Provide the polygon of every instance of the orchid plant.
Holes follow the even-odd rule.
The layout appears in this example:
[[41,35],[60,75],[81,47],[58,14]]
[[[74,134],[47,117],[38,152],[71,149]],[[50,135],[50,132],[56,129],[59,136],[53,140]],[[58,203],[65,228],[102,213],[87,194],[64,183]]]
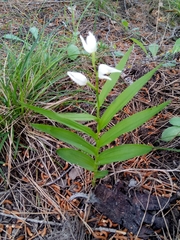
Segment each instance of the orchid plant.
[[[73,164],[76,164],[88,170],[93,172],[93,177],[92,182],[94,186],[97,178],[102,178],[108,174],[108,170],[101,170],[101,166],[115,162],[123,161],[146,154],[153,150],[153,146],[142,144],[125,144],[104,150],[102,148],[120,136],[135,129],[143,124],[169,104],[168,101],[161,104],[136,113],[119,122],[108,130],[106,127],[115,115],[122,110],[126,105],[148,81],[153,75],[159,67],[159,66],[149,72],[142,77],[131,84],[107,107],[101,116],[100,111],[106,98],[118,80],[122,71],[123,70],[133,48],[133,46],[127,51],[119,63],[115,68],[104,64],[100,64],[97,69],[96,62],[96,54],[98,46],[97,40],[93,34],[90,31],[89,34],[85,40],[81,35],[80,37],[82,44],[86,52],[91,56],[95,79],[95,84],[93,85],[83,73],[71,71],[66,72],[70,79],[80,86],[88,85],[96,94],[96,116],[86,113],[59,113],[33,106],[25,105],[28,108],[66,126],[69,130],[63,128],[42,124],[32,124],[33,127],[69,144],[73,148],[61,148],[57,150],[57,154],[63,159]],[[88,122],[91,121],[96,121],[96,131],[80,122]],[[78,132],[85,134],[92,138],[94,141],[94,145],[91,144],[78,134]],[[100,79],[107,80],[100,91],[99,84]],[[77,131],[73,133],[70,128]]]

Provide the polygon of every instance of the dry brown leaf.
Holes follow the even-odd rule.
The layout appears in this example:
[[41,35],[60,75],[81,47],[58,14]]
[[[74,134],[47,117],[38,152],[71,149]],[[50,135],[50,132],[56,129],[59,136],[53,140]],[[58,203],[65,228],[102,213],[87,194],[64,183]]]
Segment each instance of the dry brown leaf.
[[27,234],[31,237],[33,236],[33,234],[30,229],[29,227],[26,227]]
[[7,199],[3,201],[3,204],[12,204],[12,201],[11,201]]
[[40,231],[40,234],[43,238],[45,236],[47,232],[47,228],[45,226],[44,229]]
[[24,240],[25,238],[25,237],[21,235],[21,236],[18,237],[17,240]]
[[4,227],[4,225],[2,224],[0,224],[0,233],[3,231]]

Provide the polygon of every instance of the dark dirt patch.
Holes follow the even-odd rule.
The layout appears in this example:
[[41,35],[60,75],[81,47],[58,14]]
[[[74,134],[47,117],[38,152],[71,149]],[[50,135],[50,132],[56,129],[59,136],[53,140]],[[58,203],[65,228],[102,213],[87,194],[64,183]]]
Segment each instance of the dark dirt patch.
[[108,217],[114,222],[118,223],[121,226],[127,228],[131,232],[139,237],[143,239],[157,239],[156,230],[161,229],[166,227],[170,228],[172,216],[169,216],[170,214],[175,216],[178,220],[179,215],[176,216],[177,211],[177,207],[172,210],[173,213],[169,212],[170,208],[170,204],[174,204],[180,197],[179,193],[173,195],[170,199],[163,197],[158,197],[147,192],[142,192],[132,189],[121,182],[118,182],[112,189],[108,188],[104,185],[98,185],[95,192],[96,199],[95,206],[97,210],[101,212]]

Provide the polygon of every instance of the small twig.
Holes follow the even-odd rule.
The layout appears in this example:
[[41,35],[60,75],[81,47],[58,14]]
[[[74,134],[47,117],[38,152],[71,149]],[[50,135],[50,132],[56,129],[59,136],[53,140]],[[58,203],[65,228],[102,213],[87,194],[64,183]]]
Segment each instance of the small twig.
[[[147,213],[149,204],[152,191],[152,187],[151,186],[151,190],[149,194],[148,195],[147,203],[145,208],[143,216],[140,224],[139,229],[136,235],[135,240],[137,238],[140,233],[142,229],[145,218]],[[139,204],[142,205],[142,204],[139,200]],[[136,197],[138,200],[137,196]]]
[[52,181],[43,185],[44,186],[48,186],[53,184],[59,180],[67,173],[75,166],[73,165],[71,165],[66,171],[62,173],[59,177]]
[[9,217],[11,218],[20,220],[25,222],[29,222],[43,224],[47,224],[57,226],[62,226],[62,224],[60,223],[58,223],[50,221],[41,220],[26,218],[19,217],[16,215],[7,214],[2,212],[0,212],[0,215],[5,217]]
[[70,201],[71,201],[75,199],[76,198],[83,198],[88,199],[88,194],[80,192],[74,194],[67,200]]
[[[163,211],[165,207],[169,202],[168,200],[165,205],[162,207],[159,200],[158,196],[156,196],[160,209],[159,212],[161,212],[163,220],[164,220],[164,223],[166,227],[166,230],[170,240],[172,240],[168,225],[167,221],[163,212]],[[156,216],[157,214],[158,216],[158,211],[153,217],[153,222]]]
[[[170,169],[153,169],[149,168],[145,169],[142,169],[138,168],[140,169],[130,168],[129,167],[128,172],[137,172],[140,171],[140,172],[143,171],[141,172],[146,171],[144,172],[149,171],[157,172],[157,171],[166,173],[167,172],[180,172],[180,166],[176,167],[178,168]],[[127,172],[127,169],[120,169],[122,170],[118,170],[116,173],[118,173]],[[114,173],[112,173],[108,175],[108,177],[114,174]],[[107,178],[106,176],[105,178]]]
[[160,0],[159,0],[157,14],[156,25],[155,38],[155,42],[157,39],[156,38],[157,36],[159,23],[160,9],[162,4]]
[[71,201],[75,199],[76,198],[83,198],[87,199],[86,203],[90,203],[93,204],[98,202],[99,201],[97,197],[96,199],[96,196],[92,193],[88,194],[80,192],[76,193],[70,197],[68,201]]
[[114,233],[118,233],[124,235],[128,234],[126,233],[128,232],[118,230],[116,229],[101,227],[93,229],[97,231],[104,231]]

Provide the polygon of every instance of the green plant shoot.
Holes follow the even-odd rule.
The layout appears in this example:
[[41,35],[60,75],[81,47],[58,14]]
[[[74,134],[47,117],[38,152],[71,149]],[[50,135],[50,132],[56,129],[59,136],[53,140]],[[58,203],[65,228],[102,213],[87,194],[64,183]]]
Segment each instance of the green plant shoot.
[[171,141],[176,137],[180,136],[180,117],[174,117],[169,120],[171,121],[169,121],[172,126],[171,126],[164,130],[162,134],[161,139],[162,140],[166,142]]
[[[112,163],[126,160],[146,154],[153,150],[153,146],[142,144],[123,144],[103,151],[102,148],[120,136],[137,128],[143,124],[168,105],[169,101],[163,103],[157,106],[146,109],[131,116],[119,122],[114,126],[107,130],[106,127],[110,122],[116,113],[122,110],[127,104],[148,81],[153,75],[159,67],[159,66],[149,72],[126,88],[106,109],[102,115],[100,114],[100,110],[106,98],[118,80],[121,73],[131,53],[133,46],[129,49],[115,68],[104,64],[100,64],[97,69],[96,62],[97,41],[95,37],[90,31],[86,41],[81,35],[80,37],[84,48],[87,53],[91,55],[93,70],[96,77],[94,86],[86,76],[78,72],[67,72],[68,76],[76,83],[81,86],[87,85],[95,91],[96,95],[96,115],[76,113],[59,114],[55,112],[41,108],[23,104],[28,108],[47,117],[48,118],[62,124],[70,129],[76,130],[77,132],[73,132],[67,129],[41,124],[32,124],[33,127],[69,144],[73,148],[61,148],[57,150],[57,154],[63,159],[73,164],[76,164],[88,170],[93,172],[93,177],[92,184],[95,185],[97,178],[102,178],[108,174],[107,170],[101,170],[101,166]],[[93,146],[82,137],[77,134],[78,131],[89,136],[94,140],[95,144]],[[94,131],[89,127],[82,124],[82,121],[96,121],[96,130]],[[102,79],[107,80],[100,92],[99,81]]]

